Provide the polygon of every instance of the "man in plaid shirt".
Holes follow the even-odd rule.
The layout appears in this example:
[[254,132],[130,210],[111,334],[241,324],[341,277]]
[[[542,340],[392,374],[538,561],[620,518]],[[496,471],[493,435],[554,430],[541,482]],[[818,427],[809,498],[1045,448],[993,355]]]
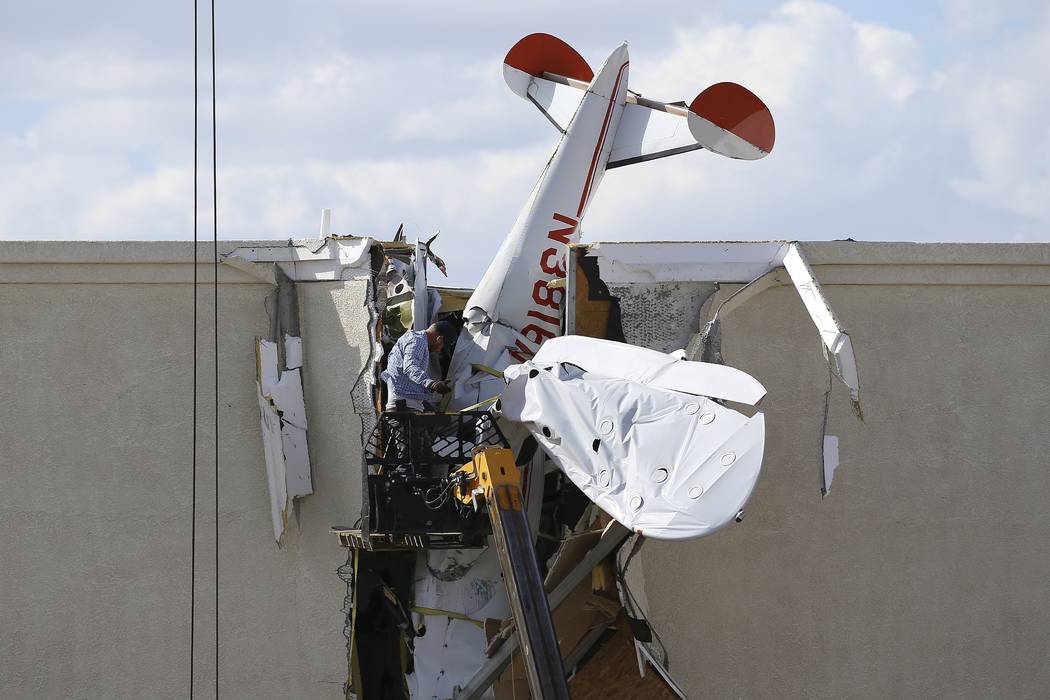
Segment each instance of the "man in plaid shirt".
[[439,321],[423,331],[408,331],[401,336],[392,349],[388,358],[387,368],[381,375],[388,385],[387,411],[396,409],[398,400],[403,400],[407,409],[418,411],[423,409],[423,400],[428,399],[433,392],[444,394],[450,391],[449,382],[431,380],[428,371],[431,352],[441,352],[444,347],[445,339],[453,330],[452,324],[447,321]]

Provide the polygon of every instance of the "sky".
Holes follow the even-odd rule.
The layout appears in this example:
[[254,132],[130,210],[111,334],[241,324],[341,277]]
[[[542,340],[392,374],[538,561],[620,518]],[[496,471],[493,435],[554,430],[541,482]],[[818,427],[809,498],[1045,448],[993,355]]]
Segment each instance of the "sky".
[[[767,103],[776,121],[777,141],[771,156],[756,162],[730,160],[701,151],[609,171],[581,225],[584,240],[766,240],[1050,241],[1050,2],[1022,0],[711,2],[375,2],[217,0],[216,16],[218,123],[218,237],[225,239],[279,239],[317,236],[322,208],[331,208],[333,233],[389,238],[402,222],[411,237],[441,232],[434,249],[448,262],[450,284],[474,285],[515,219],[560,136],[533,107],[506,89],[501,59],[519,38],[541,30],[572,44],[595,69],[622,40],[630,42],[630,89],[661,101],[690,100],[710,84],[728,80],[744,84]],[[193,238],[193,3],[56,2],[0,4],[0,239],[185,240]],[[211,239],[211,106],[209,5],[199,2],[199,236]]]

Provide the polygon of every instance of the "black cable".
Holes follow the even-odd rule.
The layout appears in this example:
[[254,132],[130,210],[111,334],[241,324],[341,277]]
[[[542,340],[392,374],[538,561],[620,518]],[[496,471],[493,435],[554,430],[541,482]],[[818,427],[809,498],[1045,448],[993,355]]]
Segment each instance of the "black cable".
[[215,681],[216,700],[219,696],[219,514],[219,386],[218,295],[217,195],[217,136],[216,63],[215,0],[211,0],[211,67],[212,89],[212,157],[213,213],[213,229],[214,313],[213,317],[214,325],[214,428],[215,436],[214,457],[215,461],[214,468],[215,492],[214,502],[215,520],[214,524],[215,532]]
[[646,616],[626,581],[626,573],[631,561],[640,548],[644,538],[637,536],[621,568],[614,559],[614,565],[616,572],[616,578],[627,595],[627,601],[631,609],[626,611],[630,616],[644,623],[651,633],[653,641],[659,646],[662,665],[666,668],[669,661],[669,656],[666,647],[657,631]]
[[[436,485],[429,488],[424,494],[424,503],[430,510],[436,510],[442,507],[447,503],[453,488],[460,484],[454,479],[445,479],[444,485]],[[437,497],[431,498],[430,494],[435,490],[440,488],[440,492]]]
[[194,78],[193,171],[194,175],[193,192],[193,265],[192,358],[192,395],[193,399],[192,416],[192,477],[191,552],[190,641],[190,675],[189,698],[193,698],[194,680],[195,632],[194,628],[195,612],[195,566],[197,461],[197,329],[198,280],[197,259],[198,231],[198,185],[197,181],[198,161],[198,11],[197,0],[194,0],[193,20],[194,24],[194,61],[193,74]]

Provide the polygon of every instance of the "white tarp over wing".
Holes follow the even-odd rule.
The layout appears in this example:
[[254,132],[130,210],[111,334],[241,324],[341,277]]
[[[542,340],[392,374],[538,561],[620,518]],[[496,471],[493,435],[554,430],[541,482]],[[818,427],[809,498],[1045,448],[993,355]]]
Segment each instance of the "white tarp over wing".
[[548,341],[538,352],[534,359],[538,364],[564,362],[585,368],[593,374],[626,379],[656,388],[706,396],[751,405],[757,404],[767,392],[757,380],[744,372],[728,366],[687,360],[678,356],[614,341],[577,336],[565,336]]
[[[608,342],[570,336],[549,340],[543,349],[544,358],[512,366],[503,372],[508,384],[495,410],[505,418],[524,423],[553,460],[590,499],[626,527],[658,539],[684,539],[706,535],[729,523],[746,504],[760,472],[764,442],[764,417],[760,411],[750,418],[701,394],[703,388],[692,382],[685,393],[611,374],[615,368],[599,359]],[[579,350],[593,344],[591,356],[605,373],[591,372]],[[709,370],[715,378],[720,370],[736,378],[739,371],[714,364]],[[558,350],[562,345],[571,350],[572,360],[561,360]],[[639,360],[630,371],[644,370]]]

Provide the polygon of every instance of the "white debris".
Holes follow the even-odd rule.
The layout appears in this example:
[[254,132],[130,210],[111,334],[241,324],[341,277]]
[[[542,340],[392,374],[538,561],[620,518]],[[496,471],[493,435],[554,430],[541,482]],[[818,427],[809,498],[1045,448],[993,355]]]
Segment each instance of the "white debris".
[[[258,397],[261,414],[261,423],[275,541],[280,542],[285,528],[292,499],[313,493],[307,434],[307,422],[303,389],[300,371],[301,361],[301,338],[291,338],[293,347],[298,347],[299,359],[295,369],[279,372],[277,343],[257,338],[256,344]],[[286,358],[289,353],[286,341]]]
[[824,481],[823,490],[824,495],[830,492],[833,477],[839,463],[839,440],[837,436],[831,435],[825,435],[823,439],[823,477]]
[[811,269],[796,243],[792,243],[787,246],[783,256],[782,262],[788,273],[817,329],[826,348],[829,353],[835,375],[847,386],[856,412],[860,415],[859,381],[851,339],[841,323],[837,319]]
[[277,246],[245,246],[237,248],[224,257],[224,263],[238,267],[237,258],[255,263],[276,263],[292,281],[312,281],[341,280],[371,276],[370,253],[373,243],[372,238],[341,237],[331,236],[324,239],[318,247],[316,240],[311,241],[310,245],[296,244]]
[[303,361],[302,341],[301,337],[290,336],[286,334],[284,337],[285,361],[285,366],[289,369],[301,368]]

